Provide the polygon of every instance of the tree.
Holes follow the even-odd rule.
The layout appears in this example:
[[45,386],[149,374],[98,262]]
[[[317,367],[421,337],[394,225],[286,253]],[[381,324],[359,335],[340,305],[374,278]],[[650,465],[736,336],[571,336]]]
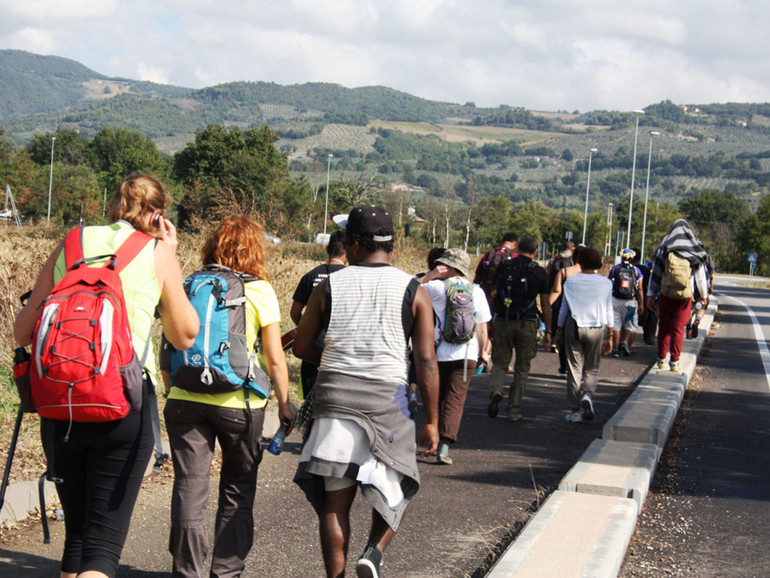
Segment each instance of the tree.
[[155,144],[139,132],[120,127],[105,127],[97,132],[90,144],[89,151],[93,160],[93,166],[99,178],[99,184],[110,192],[116,189],[127,176],[136,172],[142,172],[155,175],[164,180],[167,175],[167,165]]
[[476,241],[485,247],[491,247],[499,244],[504,234],[512,230],[510,220],[512,205],[511,201],[502,195],[484,197],[479,202],[475,212],[475,221]]
[[259,217],[267,229],[280,235],[300,233],[304,227],[304,218],[312,204],[310,184],[305,180],[295,183],[289,175],[287,158],[274,146],[279,137],[266,125],[241,131],[238,127],[226,128],[220,125],[209,125],[174,157],[173,166],[176,177],[186,186],[185,205],[188,211],[208,216],[219,216],[239,210]]
[[761,275],[766,275],[770,274],[770,196],[765,196],[760,202],[756,214],[748,219],[741,236],[741,244],[744,249],[742,262],[736,264],[737,267],[743,267],[745,272],[746,262],[746,254],[752,252],[757,254],[757,267],[756,272]]
[[[33,135],[27,148],[33,161],[39,165],[50,165],[51,151],[53,143],[54,160],[67,165],[86,165],[93,166],[92,152],[89,150],[90,138],[76,130],[59,126],[54,132],[37,133]],[[51,142],[54,136],[56,141]]]
[[742,248],[739,242],[740,235],[751,215],[748,203],[733,192],[724,192],[716,190],[702,190],[693,195],[680,200],[679,207],[687,220],[694,227],[707,250],[712,256],[716,265],[723,271],[738,271],[744,264],[745,256],[741,258]]

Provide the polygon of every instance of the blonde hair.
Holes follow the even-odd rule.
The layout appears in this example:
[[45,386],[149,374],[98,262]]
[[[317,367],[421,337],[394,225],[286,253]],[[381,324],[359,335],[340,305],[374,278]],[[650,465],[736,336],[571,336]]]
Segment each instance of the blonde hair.
[[113,194],[108,209],[108,216],[110,221],[123,220],[127,221],[133,225],[135,229],[152,234],[154,231],[148,229],[143,217],[148,213],[158,210],[163,211],[172,204],[173,199],[164,186],[159,180],[151,176],[142,174],[134,174],[125,179]]
[[269,277],[266,265],[266,249],[263,227],[250,217],[244,214],[240,214],[225,218],[214,232],[210,234],[205,243],[201,253],[203,265],[212,264],[222,265],[235,271],[248,274],[262,280],[269,281]]

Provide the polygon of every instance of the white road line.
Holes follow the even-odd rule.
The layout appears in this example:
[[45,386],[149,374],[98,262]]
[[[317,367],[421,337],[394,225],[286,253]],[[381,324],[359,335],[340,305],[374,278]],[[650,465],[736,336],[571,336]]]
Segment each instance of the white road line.
[[752,322],[754,331],[755,338],[763,365],[768,386],[770,389],[770,349],[768,348],[762,328],[756,316],[751,308],[746,304],[740,300],[724,293],[720,293],[720,297],[727,297],[741,306],[745,308]]

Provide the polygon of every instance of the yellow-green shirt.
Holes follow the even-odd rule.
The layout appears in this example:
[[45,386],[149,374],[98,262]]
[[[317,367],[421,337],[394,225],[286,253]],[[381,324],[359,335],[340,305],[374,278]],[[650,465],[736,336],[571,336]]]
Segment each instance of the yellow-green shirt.
[[[119,274],[121,280],[134,349],[140,359],[144,353],[154,320],[155,309],[160,300],[160,288],[155,274],[154,257],[155,240],[149,242],[140,252]],[[85,258],[114,254],[117,249],[136,229],[128,222],[120,220],[105,226],[88,226],[83,229],[83,252]],[[65,256],[63,249],[56,261],[54,269],[54,283],[58,282],[66,272]],[[147,355],[145,366],[152,375],[156,373],[155,353],[150,342],[150,350]],[[87,266],[102,266],[106,260],[89,262]]]
[[[246,309],[246,341],[252,348],[256,342],[262,327],[275,323],[280,323],[280,311],[277,297],[273,288],[267,281],[257,280],[245,283]],[[174,399],[192,401],[225,407],[242,409],[246,407],[243,388],[230,392],[208,394],[193,392],[177,387],[172,387],[169,394],[168,399]],[[249,404],[252,409],[261,408],[266,405],[267,400],[259,399],[253,392],[249,397]]]

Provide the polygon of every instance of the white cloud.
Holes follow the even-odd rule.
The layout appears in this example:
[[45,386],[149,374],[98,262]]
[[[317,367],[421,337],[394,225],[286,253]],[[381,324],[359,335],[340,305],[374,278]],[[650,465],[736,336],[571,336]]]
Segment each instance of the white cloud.
[[54,21],[66,21],[104,17],[114,13],[117,7],[117,0],[22,0],[1,0],[0,9],[6,18],[21,18],[33,22],[54,24]]
[[139,80],[153,82],[163,84],[168,84],[168,75],[161,69],[143,62],[137,64],[137,76]]
[[480,106],[507,104],[543,110],[631,109],[667,99],[682,103],[741,101],[770,101],[770,63],[766,58],[770,43],[764,24],[770,20],[770,7],[753,0],[629,0],[620,4],[617,0],[419,0],[226,0],[214,3],[209,0],[132,1],[102,0],[0,0],[0,46],[70,57],[99,72],[110,75],[166,82],[195,88],[237,80],[260,80],[288,84],[322,81],[352,86],[383,85],[428,98],[462,103],[471,100]]
[[26,27],[13,32],[6,37],[6,47],[21,50],[43,54],[52,54],[56,48],[56,43],[52,35],[48,32],[37,28],[30,27]]

